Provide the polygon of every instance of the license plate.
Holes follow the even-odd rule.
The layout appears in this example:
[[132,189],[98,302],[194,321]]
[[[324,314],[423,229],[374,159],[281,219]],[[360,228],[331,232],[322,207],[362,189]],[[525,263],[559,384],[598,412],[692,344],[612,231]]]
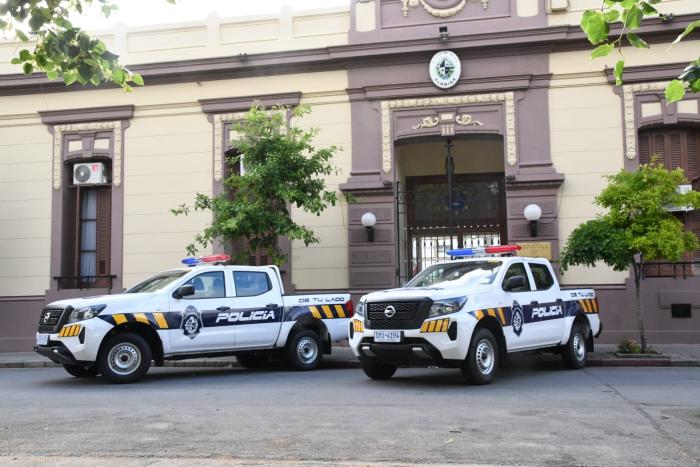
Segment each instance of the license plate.
[[375,331],[374,336],[374,341],[378,343],[401,343],[401,331]]
[[37,345],[41,345],[44,346],[48,344],[49,334],[37,334],[36,339]]

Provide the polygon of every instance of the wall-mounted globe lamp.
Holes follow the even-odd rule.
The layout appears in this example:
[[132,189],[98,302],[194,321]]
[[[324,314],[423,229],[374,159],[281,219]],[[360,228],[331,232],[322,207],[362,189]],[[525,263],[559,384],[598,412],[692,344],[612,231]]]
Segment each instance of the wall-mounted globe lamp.
[[361,218],[361,224],[365,227],[367,235],[367,242],[374,242],[374,227],[376,223],[376,216],[371,212],[365,212]]
[[529,222],[529,233],[531,237],[536,237],[538,228],[538,221],[541,217],[542,213],[542,209],[536,204],[530,204],[525,207],[524,212],[524,216]]

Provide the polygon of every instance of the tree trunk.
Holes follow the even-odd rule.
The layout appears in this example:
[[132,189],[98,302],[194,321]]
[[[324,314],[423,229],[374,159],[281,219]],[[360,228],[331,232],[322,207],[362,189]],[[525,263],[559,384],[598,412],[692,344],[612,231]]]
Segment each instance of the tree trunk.
[[644,325],[641,292],[640,288],[641,278],[644,266],[642,260],[638,263],[635,263],[634,268],[635,278],[634,276],[635,286],[636,310],[637,321],[640,337],[641,353],[646,353],[647,349],[647,338]]

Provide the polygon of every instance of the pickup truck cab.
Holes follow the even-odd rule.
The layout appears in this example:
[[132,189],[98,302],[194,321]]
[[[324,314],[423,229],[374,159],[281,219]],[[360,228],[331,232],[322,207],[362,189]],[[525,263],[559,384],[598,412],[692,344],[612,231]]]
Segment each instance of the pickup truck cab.
[[[235,355],[243,367],[254,368],[261,366],[275,353],[283,355],[292,367],[299,370],[309,370],[317,367],[324,353],[330,353],[332,342],[346,338],[348,322],[353,312],[349,294],[341,293],[298,295],[284,295],[279,269],[274,266],[233,266],[195,261],[196,265],[169,270],[158,273],[120,294],[57,301],[46,306],[41,313],[35,351],[62,365],[72,375],[80,377],[101,374],[110,381],[120,383],[136,381],[148,371],[152,360],[159,366],[166,360],[214,356]],[[204,258],[222,259],[223,255]]]
[[[593,338],[601,333],[598,302],[593,289],[561,289],[549,261],[542,258],[489,256],[477,258],[458,259],[433,265],[423,270],[402,288],[373,292],[362,297],[356,307],[354,317],[349,327],[350,347],[359,359],[366,374],[372,379],[389,379],[399,366],[431,365],[460,368],[465,378],[476,385],[492,382],[499,365],[507,353],[537,349],[547,349],[561,354],[568,368],[580,368],[585,365],[587,352],[593,350]],[[499,246],[496,251],[516,251],[518,246]],[[460,249],[448,252],[459,256]]]

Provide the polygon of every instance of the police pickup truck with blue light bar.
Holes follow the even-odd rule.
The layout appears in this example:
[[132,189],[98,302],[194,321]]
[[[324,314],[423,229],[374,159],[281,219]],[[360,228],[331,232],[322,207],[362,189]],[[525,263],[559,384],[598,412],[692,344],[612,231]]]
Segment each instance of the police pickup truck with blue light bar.
[[148,371],[152,360],[159,366],[166,360],[229,355],[235,355],[240,364],[247,368],[261,367],[274,354],[282,355],[295,370],[311,370],[318,366],[324,353],[330,353],[332,343],[347,337],[347,326],[354,310],[348,293],[284,295],[280,272],[276,266],[232,266],[223,264],[230,259],[227,255],[212,255],[200,258],[186,258],[183,262],[188,266],[162,272],[152,276],[120,294],[58,301],[47,305],[40,315],[36,351],[63,366],[73,376],[84,377],[100,375],[113,382],[126,383],[138,380]]
[[567,367],[575,369],[585,366],[588,351],[593,351],[593,341],[602,331],[597,298],[593,289],[561,289],[547,259],[512,256],[520,247],[513,244],[476,249],[451,250],[446,252],[454,259],[427,267],[401,288],[369,293],[359,300],[349,327],[350,346],[360,361],[367,376],[374,379],[390,379],[399,366],[434,366],[459,368],[467,381],[477,385],[490,383],[507,353],[538,349],[555,352],[561,355]]

